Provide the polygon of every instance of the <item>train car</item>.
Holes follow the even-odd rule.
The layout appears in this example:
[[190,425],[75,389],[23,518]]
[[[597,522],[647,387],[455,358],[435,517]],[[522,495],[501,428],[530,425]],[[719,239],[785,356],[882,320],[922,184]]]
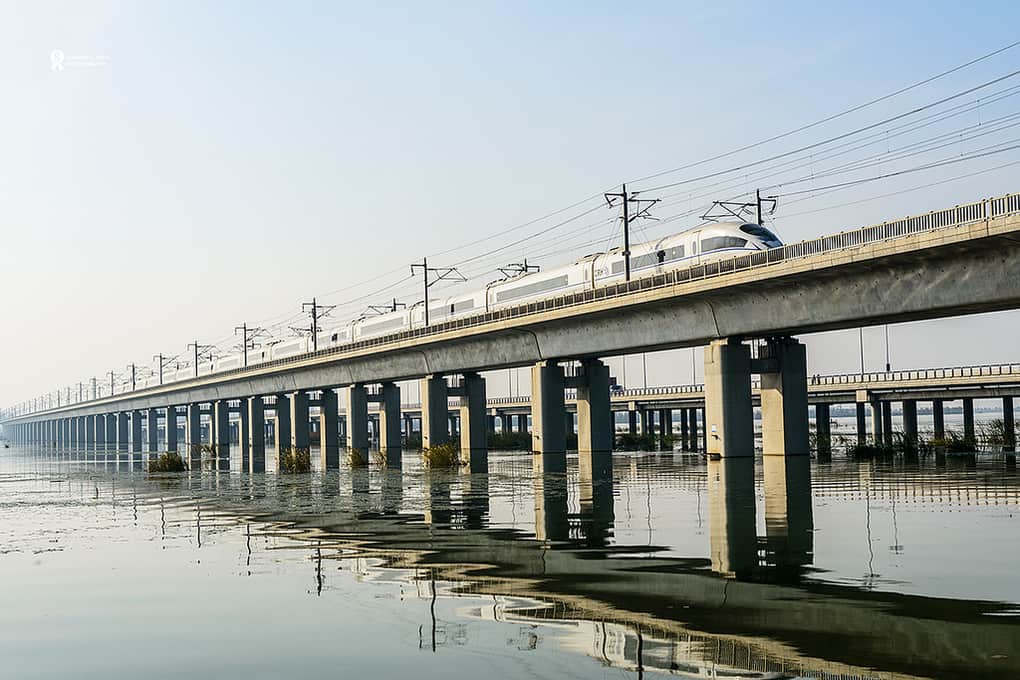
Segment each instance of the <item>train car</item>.
[[326,342],[327,346],[337,346],[346,344],[352,341],[353,326],[353,322],[347,322],[342,325],[334,327],[326,333]]
[[380,314],[360,317],[351,324],[351,336],[354,341],[391,334],[407,328],[409,312],[405,309]]
[[565,293],[583,289],[593,285],[593,266],[599,255],[589,255],[568,265],[533,273],[522,274],[491,284],[487,287],[488,309],[497,309],[513,306],[537,299],[556,296]]
[[[776,235],[763,226],[751,223],[727,222],[712,224],[690,231],[668,236],[656,242],[643,243],[632,246],[630,262],[632,278],[724,259],[781,246],[781,242]],[[596,283],[605,284],[625,280],[625,259],[621,249],[617,248],[598,258],[595,268]]]
[[253,353],[250,349],[248,354],[249,364],[258,363],[265,360],[285,358],[300,355],[311,351],[312,347],[311,337],[301,335],[272,345],[267,357],[259,352]]

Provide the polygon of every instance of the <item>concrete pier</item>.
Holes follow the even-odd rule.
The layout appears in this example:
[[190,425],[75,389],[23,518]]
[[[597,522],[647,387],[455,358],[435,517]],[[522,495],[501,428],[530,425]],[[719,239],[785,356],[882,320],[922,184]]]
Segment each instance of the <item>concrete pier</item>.
[[976,442],[976,434],[974,414],[974,402],[973,398],[963,398],[964,437],[967,442]]
[[804,344],[790,338],[771,339],[762,350],[768,355],[758,360],[761,380],[762,439],[764,455],[810,455],[809,438],[806,351]]
[[830,405],[826,403],[822,403],[815,406],[815,424],[817,448],[817,452],[819,459],[826,459],[831,458],[832,449],[831,432],[831,424]]
[[401,430],[400,389],[394,382],[386,382],[381,385],[378,399],[379,407],[379,447],[388,467],[399,467],[401,463]]
[[1016,449],[1016,436],[1014,406],[1013,397],[1003,397],[1002,401],[1003,405],[1003,428],[1004,432],[1003,447],[1004,451],[1013,453]]
[[892,445],[893,441],[892,414],[892,404],[888,401],[882,401],[881,406],[883,441],[887,445]]
[[470,372],[463,374],[456,396],[460,398],[459,410],[461,423],[460,439],[461,455],[467,459],[468,467],[471,472],[487,472],[488,466],[486,392],[485,380],[477,373]]
[[276,394],[275,400],[273,421],[275,438],[275,452],[278,470],[283,452],[292,446],[293,431],[290,396],[286,394]]
[[154,408],[146,409],[146,424],[147,450],[150,454],[158,452],[158,411]]
[[321,393],[319,412],[319,431],[320,465],[322,470],[339,469],[339,432],[338,393],[332,389],[323,389]]
[[917,402],[914,400],[905,400],[902,402],[903,434],[905,442],[908,446],[916,448],[919,442],[917,412]]
[[709,455],[721,457],[752,457],[754,453],[754,436],[750,378],[750,348],[738,342],[729,340],[718,340],[712,342],[705,351],[706,450]]
[[440,375],[431,375],[421,379],[420,384],[420,389],[422,408],[422,421],[421,425],[422,447],[426,449],[444,443],[449,440],[448,421],[448,388],[444,377]]
[[120,453],[128,452],[130,447],[129,436],[129,427],[130,421],[128,412],[119,412],[116,416],[116,450]]
[[289,446],[296,450],[307,450],[310,446],[310,434],[309,430],[310,418],[309,397],[307,392],[299,391],[287,395],[287,402],[281,411],[287,411],[290,430],[288,438],[278,445]]
[[179,452],[177,419],[178,415],[176,406],[171,406],[166,408],[165,429],[165,443],[167,452]]
[[265,452],[265,405],[262,395],[249,397],[246,401],[248,420],[248,439],[249,445],[248,472],[252,474],[265,472],[266,457]]
[[603,362],[593,359],[582,362],[581,380],[576,386],[578,452],[580,457],[610,455],[613,449],[614,439],[614,419],[611,409],[609,386],[609,369]]
[[882,404],[877,396],[871,395],[869,399],[870,412],[872,425],[873,443],[878,446],[884,441],[883,428],[883,411]]
[[230,432],[229,403],[225,400],[218,400],[212,404],[212,419],[211,423],[213,451],[216,470],[229,470],[230,450]]
[[348,451],[352,452],[356,451],[367,461],[369,446],[368,417],[368,402],[367,391],[364,385],[357,384],[345,387],[347,410],[347,436],[346,443]]
[[130,450],[134,453],[143,453],[143,437],[142,433],[143,415],[141,411],[135,410],[130,413],[130,441],[131,439]]
[[247,406],[246,400],[242,400],[238,413],[237,428],[239,455],[240,461],[239,466],[239,470],[243,472],[250,470],[250,429],[249,412]]
[[202,449],[201,432],[201,405],[196,403],[191,403],[186,406],[185,427],[185,447],[187,458],[187,464],[190,469],[200,469],[201,465],[201,453]]
[[106,448],[106,419],[105,415],[97,415],[92,418],[93,422],[93,431],[94,435],[93,444],[93,449],[94,453],[105,452]]
[[945,439],[944,403],[943,400],[939,399],[935,399],[932,403],[934,437],[937,439]]
[[565,464],[566,438],[564,417],[565,409],[564,389],[565,383],[563,367],[554,361],[542,361],[532,367],[532,448],[535,454],[547,455],[552,454],[563,455]]

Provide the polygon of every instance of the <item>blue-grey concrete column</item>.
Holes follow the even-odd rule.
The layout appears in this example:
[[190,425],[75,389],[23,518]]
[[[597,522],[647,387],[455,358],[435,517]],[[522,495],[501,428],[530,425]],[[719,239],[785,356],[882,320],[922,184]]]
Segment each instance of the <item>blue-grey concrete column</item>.
[[339,435],[338,394],[334,389],[322,389],[320,401],[320,424],[319,428],[320,446],[320,463],[323,470],[337,469],[339,465]]
[[95,453],[96,449],[96,416],[85,416],[85,450]]
[[810,455],[810,445],[808,411],[806,349],[803,344],[791,338],[771,339],[765,347],[770,359],[778,364],[778,371],[761,374],[762,439],[764,455]]
[[421,380],[420,385],[422,416],[421,434],[422,438],[422,447],[426,449],[449,441],[448,418],[448,391],[446,382],[444,377],[440,375],[430,375]]
[[145,411],[146,417],[146,422],[147,452],[156,454],[159,450],[158,440],[158,411],[154,408],[150,408]]
[[698,414],[699,410],[698,408],[692,408],[689,412],[690,448],[691,452],[697,452],[701,450],[701,444],[699,434]]
[[651,413],[648,409],[644,408],[639,410],[640,422],[640,429],[642,437],[646,437],[653,433]]
[[285,452],[291,449],[296,449],[293,440],[293,430],[291,406],[291,401],[288,394],[277,394],[275,401],[275,410],[274,422],[276,462],[278,471],[282,470],[281,460]]
[[944,401],[940,399],[932,401],[933,426],[935,438],[941,440],[945,439]]
[[554,454],[558,459],[562,453],[565,465],[566,438],[564,417],[565,407],[564,391],[565,380],[563,367],[554,361],[542,361],[532,367],[532,394],[531,398],[532,420],[532,453],[546,455]]
[[902,403],[903,427],[903,433],[905,441],[910,445],[916,447],[918,443],[917,404],[915,400],[904,400]]
[[632,408],[628,410],[628,433],[632,435],[636,435],[638,431],[638,416],[637,411]]
[[240,461],[239,470],[242,472],[248,472],[250,464],[250,429],[249,416],[246,401],[242,399],[238,414],[237,429],[238,441],[240,456]]
[[127,452],[129,449],[129,442],[128,438],[129,432],[129,413],[123,411],[116,414],[116,448],[118,452]]
[[97,452],[106,450],[106,419],[105,415],[97,415],[93,417],[94,423],[94,450]]
[[178,435],[178,416],[176,406],[171,406],[166,409],[165,429],[166,433],[165,439],[167,451],[176,453],[179,452]]
[[381,384],[379,421],[380,431],[380,451],[385,459],[387,467],[400,467],[402,462],[401,434],[400,387],[391,381]]
[[882,403],[877,396],[872,395],[869,402],[870,406],[873,435],[873,441],[875,445],[881,445],[884,440],[883,429],[883,410]]
[[742,343],[726,340],[715,340],[707,347],[705,353],[706,449],[709,454],[724,457],[754,457],[754,437],[750,374],[750,348]]
[[1004,432],[1003,447],[1004,451],[1009,452],[1014,452],[1016,448],[1016,431],[1013,397],[1003,397],[1003,428]]
[[219,400],[213,403],[212,424],[214,457],[216,461],[215,467],[219,470],[229,470],[230,450],[230,430],[229,405],[226,400]]
[[510,414],[502,413],[499,416],[500,425],[500,429],[502,433],[507,433],[512,431],[511,418]]
[[202,450],[201,431],[201,405],[197,403],[190,403],[186,405],[185,426],[185,447],[187,454],[187,462],[190,469],[201,469],[201,454]]
[[829,458],[831,455],[831,426],[830,405],[827,403],[820,403],[815,405],[815,423],[817,450],[819,459]]
[[117,414],[113,413],[108,413],[105,417],[106,435],[105,439],[106,445],[106,451],[115,451],[117,444]]
[[262,395],[247,397],[246,401],[248,420],[249,461],[248,470],[250,474],[265,472],[265,408]]
[[659,430],[660,438],[664,438],[673,434],[673,421],[672,423],[673,414],[672,409],[659,409]]
[[130,413],[131,425],[131,432],[130,436],[131,444],[131,451],[135,453],[141,453],[143,449],[142,422],[143,420],[141,411],[135,410]]
[[883,440],[886,445],[891,445],[893,440],[892,417],[892,403],[889,401],[884,401],[881,408],[882,412],[882,420]]
[[858,444],[865,444],[867,440],[866,409],[866,403],[862,402],[855,402],[856,412],[856,435]]
[[680,434],[681,438],[681,449],[685,451],[690,451],[689,430],[688,422],[690,409],[685,408],[680,410],[680,422],[681,430]]
[[974,413],[974,402],[973,398],[963,398],[964,438],[969,442],[976,443],[976,435]]
[[347,407],[347,449],[352,452],[357,451],[367,461],[369,444],[368,429],[367,392],[364,386],[355,384],[345,387]]
[[577,386],[576,395],[577,419],[577,443],[579,456],[607,455],[612,452],[614,441],[614,416],[611,410],[611,404],[609,384],[609,369],[603,362],[596,360],[586,360],[582,364],[583,383]]
[[487,405],[485,380],[477,372],[463,373],[461,385],[463,393],[460,398],[460,442],[461,454],[466,457],[466,461],[471,472],[486,472],[488,468]]
[[88,433],[88,425],[86,417],[82,416],[76,417],[76,447],[79,452],[86,452],[91,445]]
[[289,416],[291,430],[289,445],[296,450],[307,450],[310,446],[309,425],[310,421],[309,406],[309,400],[307,392],[299,391],[289,395]]

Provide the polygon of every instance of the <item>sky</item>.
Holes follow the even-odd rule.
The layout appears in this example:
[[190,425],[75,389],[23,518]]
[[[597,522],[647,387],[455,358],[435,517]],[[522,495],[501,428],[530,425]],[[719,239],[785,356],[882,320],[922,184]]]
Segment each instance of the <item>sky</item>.
[[[1007,126],[1020,102],[1002,94],[1020,81],[1013,77],[952,102],[972,105],[951,119],[901,135],[893,122],[874,128],[885,141],[838,159],[804,152],[782,178],[731,171],[723,182],[651,189],[792,150],[909,111],[1020,69],[1020,47],[849,115],[727,158],[639,183],[638,179],[761,141],[890,93],[1017,41],[1020,6],[1014,3],[778,3],[420,3],[0,2],[0,240],[0,406],[138,364],[151,366],[153,354],[185,354],[188,342],[230,345],[235,325],[301,325],[301,301],[338,304],[335,321],[357,317],[368,304],[421,298],[407,265],[429,254],[430,264],[460,266],[476,287],[496,278],[495,265],[527,258],[549,267],[620,241],[613,213],[596,198],[626,181],[663,201],[654,213],[663,220],[635,227],[638,241],[697,226],[700,204],[799,176],[800,182],[768,189],[782,194],[969,153],[1019,136]],[[770,223],[787,242],[1020,190],[1016,150],[834,192],[783,197]],[[1012,312],[889,327],[890,359],[894,369],[1018,361],[1020,315]],[[612,371],[630,385],[686,383],[692,379],[690,350],[616,360]],[[806,335],[811,373],[859,371],[858,332]],[[865,330],[866,367],[877,370],[885,364],[885,328]],[[851,175],[826,176],[832,165],[884,152],[888,159]],[[946,141],[929,154],[896,160],[897,149],[941,134]],[[508,230],[550,214],[530,227]]]

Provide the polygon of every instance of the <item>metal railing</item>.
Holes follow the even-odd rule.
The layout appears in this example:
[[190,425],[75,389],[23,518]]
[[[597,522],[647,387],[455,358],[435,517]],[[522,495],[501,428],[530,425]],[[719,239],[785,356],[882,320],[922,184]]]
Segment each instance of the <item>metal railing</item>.
[[1009,364],[995,364],[883,372],[873,372],[809,376],[809,385],[839,385],[884,382],[905,382],[923,380],[1004,376],[1016,376],[1020,379],[1020,364],[1013,363]]
[[[1020,193],[1016,193],[851,230],[715,262],[694,265],[687,268],[651,275],[629,281],[567,294],[417,328],[328,348],[309,353],[267,361],[212,374],[218,378],[227,378],[254,370],[265,370],[321,358],[338,357],[367,349],[435,336],[452,331],[495,323],[585,304],[722,276],[733,273],[760,269],[803,258],[862,246],[914,234],[961,226],[994,218],[1020,213]],[[196,379],[179,382],[183,388]]]

